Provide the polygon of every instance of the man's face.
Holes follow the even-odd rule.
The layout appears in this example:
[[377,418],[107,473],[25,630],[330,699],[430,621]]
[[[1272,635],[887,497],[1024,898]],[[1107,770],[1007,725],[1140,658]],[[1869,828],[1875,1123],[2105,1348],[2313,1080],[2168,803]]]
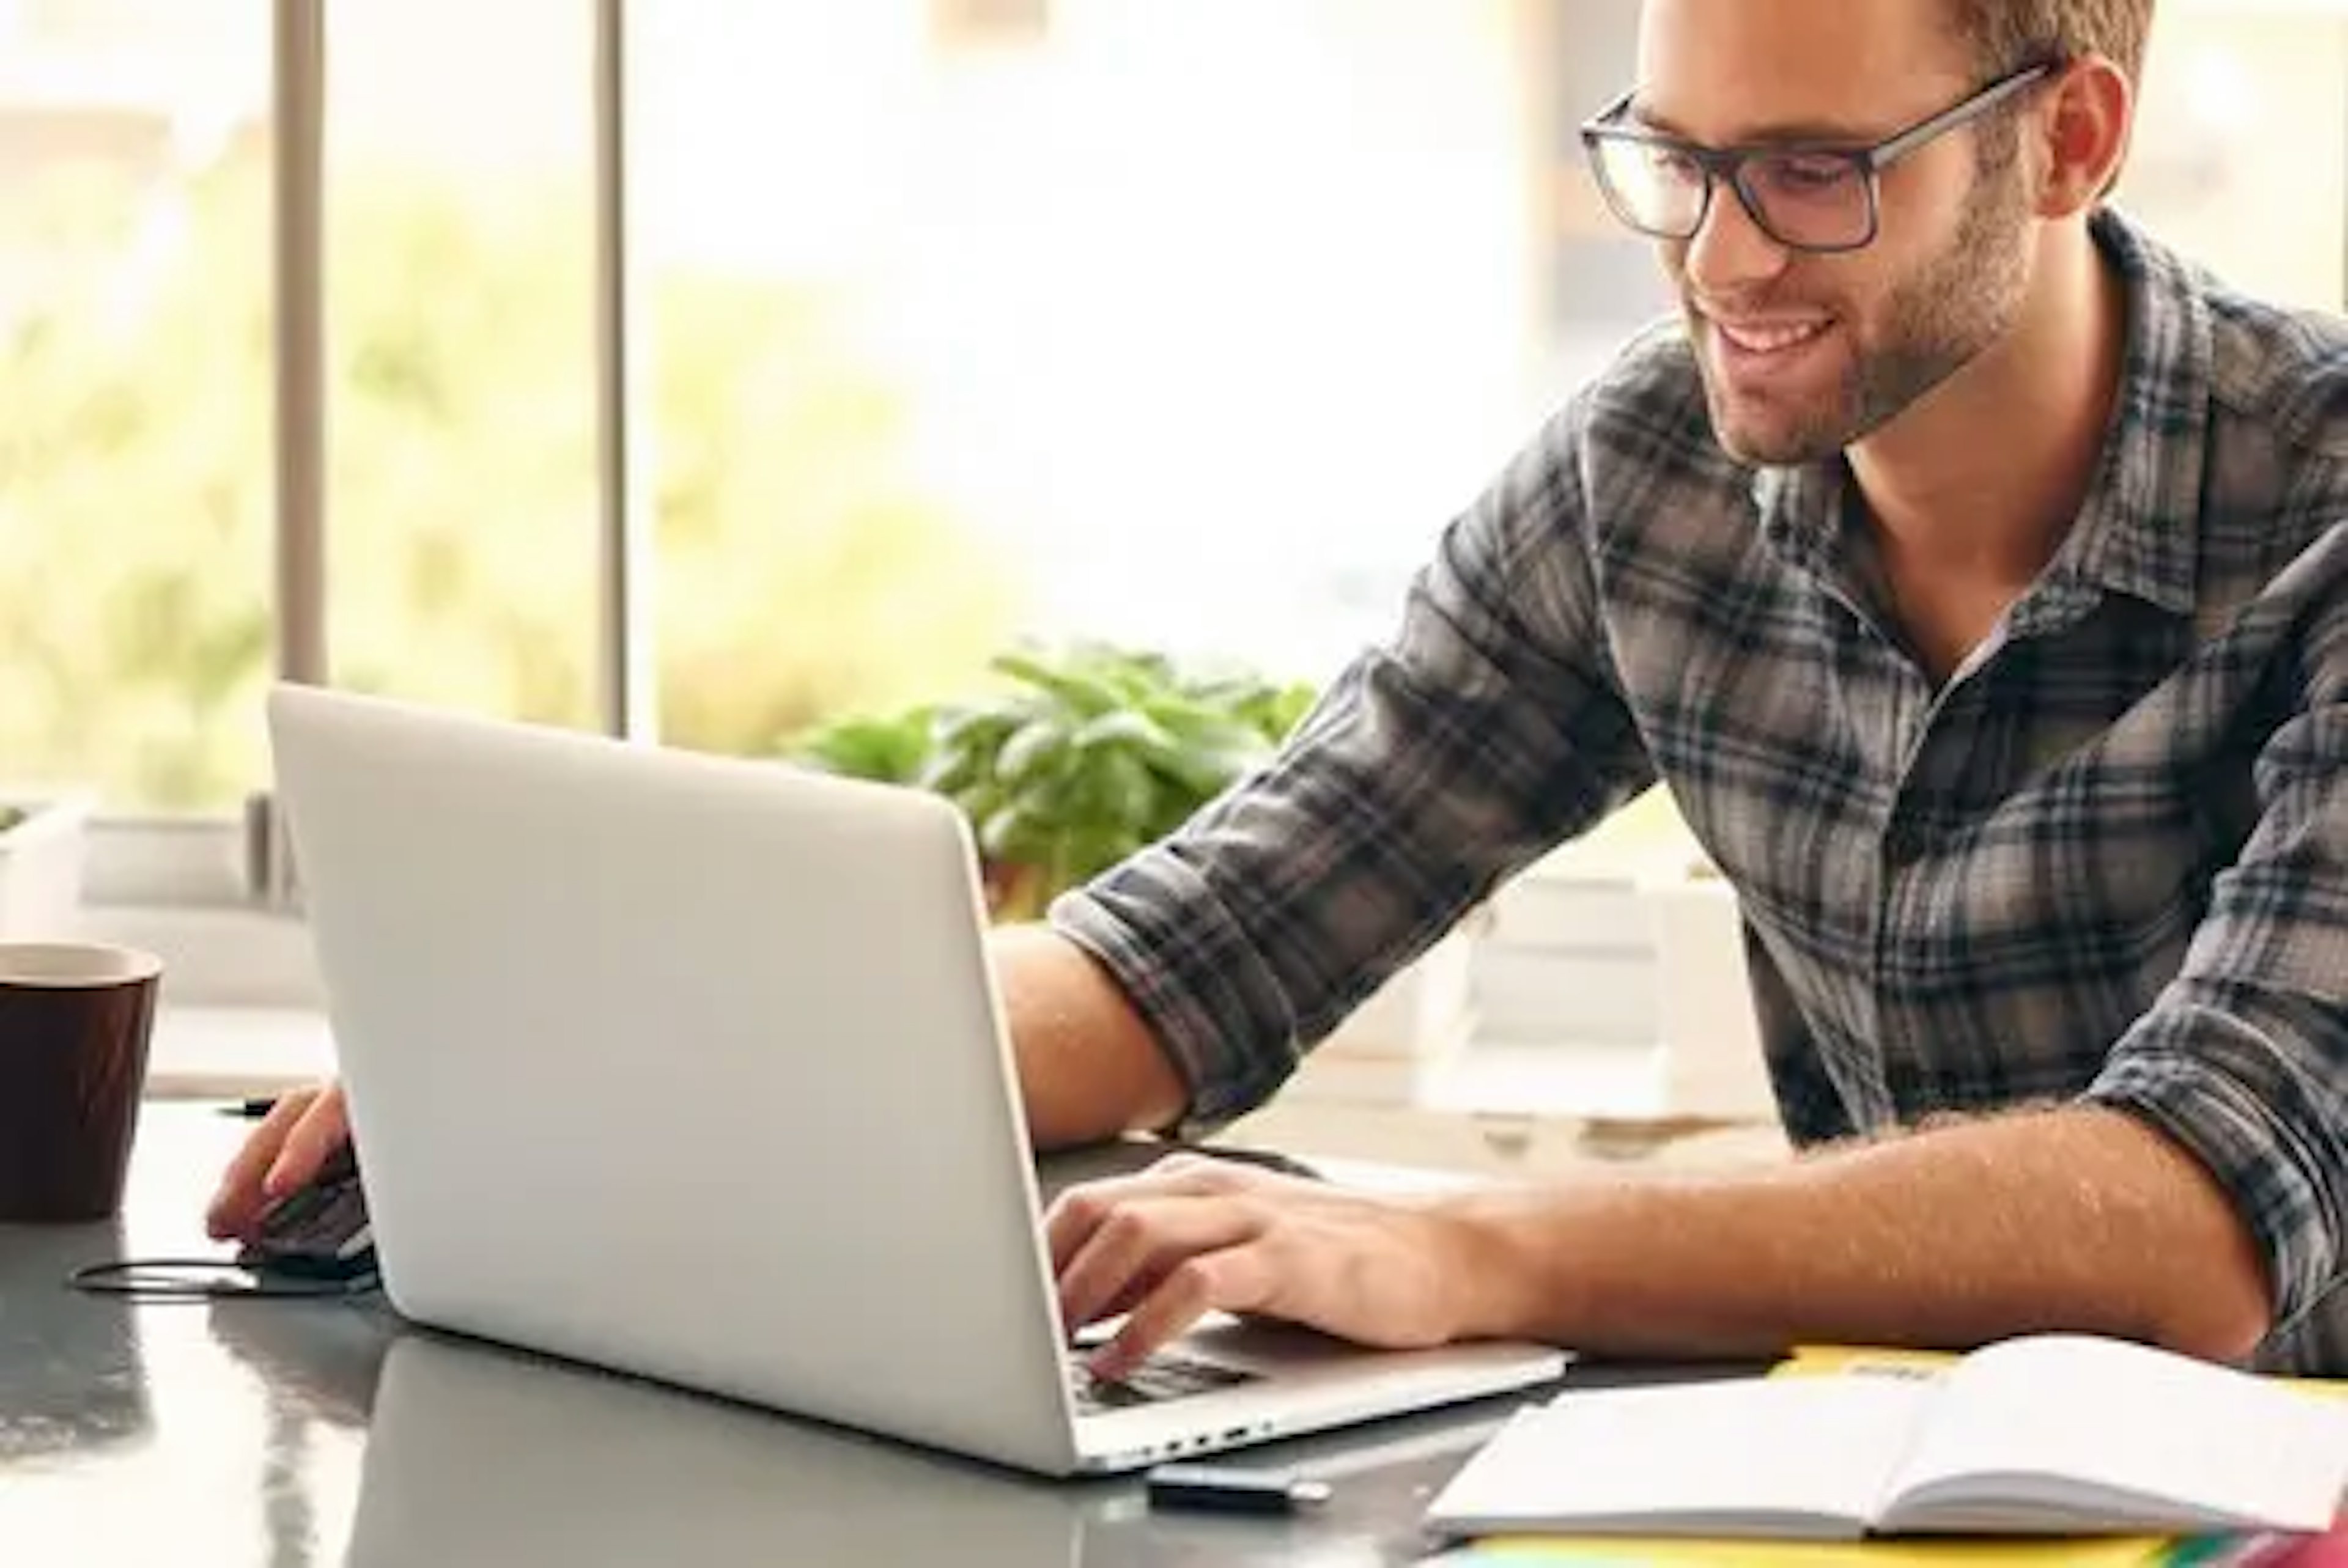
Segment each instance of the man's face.
[[[1730,452],[1753,463],[1796,464],[1831,456],[1881,427],[1998,340],[2016,319],[2028,287],[2033,225],[2020,160],[1984,161],[2003,138],[1995,122],[1977,122],[1929,143],[1881,174],[1879,234],[1867,249],[1834,255],[1788,251],[1758,230],[1725,180],[1717,187],[1704,227],[1692,241],[1663,245],[1663,261],[1682,297],[1718,438]],[[1798,139],[1868,145],[1948,108],[1983,85],[1966,52],[1943,26],[1937,0],[1648,0],[1643,18],[1635,120],[1711,147]]]

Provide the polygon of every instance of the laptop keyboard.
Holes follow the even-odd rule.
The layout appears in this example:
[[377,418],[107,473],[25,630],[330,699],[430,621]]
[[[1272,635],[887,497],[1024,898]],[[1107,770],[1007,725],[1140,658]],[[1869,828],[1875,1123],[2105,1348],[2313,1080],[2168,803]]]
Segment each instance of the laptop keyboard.
[[1097,1414],[1226,1389],[1254,1380],[1257,1374],[1168,1352],[1148,1358],[1122,1381],[1108,1382],[1095,1378],[1079,1362],[1069,1364],[1069,1388],[1077,1415]]

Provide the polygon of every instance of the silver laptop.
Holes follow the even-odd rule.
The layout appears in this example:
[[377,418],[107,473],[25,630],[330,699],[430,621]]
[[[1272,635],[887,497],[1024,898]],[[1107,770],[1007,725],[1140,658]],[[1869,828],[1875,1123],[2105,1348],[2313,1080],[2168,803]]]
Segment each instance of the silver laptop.
[[1095,1387],[1068,1349],[1040,1230],[1036,1177],[983,940],[983,906],[965,820],[940,796],[796,769],[453,715],[365,697],[285,685],[269,702],[275,764],[366,1180],[384,1286],[394,1307],[412,1319],[1049,1474],[1113,1471],[1539,1384],[1562,1370],[1560,1351],[1517,1343],[1385,1354],[1260,1325],[1207,1324],[1126,1386]]

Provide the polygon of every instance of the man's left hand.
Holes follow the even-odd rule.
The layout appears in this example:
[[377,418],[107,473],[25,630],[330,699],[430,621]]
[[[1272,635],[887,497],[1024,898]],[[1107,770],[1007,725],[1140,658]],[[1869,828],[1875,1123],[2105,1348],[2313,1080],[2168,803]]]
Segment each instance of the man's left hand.
[[1286,1319],[1364,1344],[1390,1348],[1428,1348],[1458,1337],[1476,1270],[1473,1240],[1460,1222],[1437,1208],[1344,1191],[1322,1183],[1196,1155],[1173,1155],[1141,1174],[1072,1188],[1052,1207],[1045,1225],[1067,1330],[1124,1313],[1128,1320],[1091,1360],[1094,1375],[1115,1380],[1212,1310]]

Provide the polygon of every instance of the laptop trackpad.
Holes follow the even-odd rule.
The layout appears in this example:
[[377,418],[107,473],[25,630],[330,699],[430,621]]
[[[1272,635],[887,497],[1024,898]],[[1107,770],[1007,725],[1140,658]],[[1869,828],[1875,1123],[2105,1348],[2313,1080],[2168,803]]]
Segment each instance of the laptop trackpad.
[[[1204,1391],[1210,1387],[1230,1387],[1264,1378],[1360,1358],[1362,1347],[1299,1325],[1270,1319],[1240,1317],[1214,1311],[1149,1361],[1200,1371],[1185,1391]],[[1118,1317],[1088,1325],[1073,1336],[1073,1347],[1078,1355],[1110,1339],[1124,1319]]]
[[[1364,1354],[1360,1347],[1300,1326],[1264,1319],[1243,1319],[1214,1312],[1180,1338],[1147,1359],[1128,1380],[1118,1384],[1096,1383],[1076,1366],[1071,1365],[1071,1389],[1080,1414],[1098,1413],[1234,1389],[1269,1378],[1358,1359]],[[1076,1337],[1079,1349],[1109,1337],[1121,1318],[1089,1326]]]

